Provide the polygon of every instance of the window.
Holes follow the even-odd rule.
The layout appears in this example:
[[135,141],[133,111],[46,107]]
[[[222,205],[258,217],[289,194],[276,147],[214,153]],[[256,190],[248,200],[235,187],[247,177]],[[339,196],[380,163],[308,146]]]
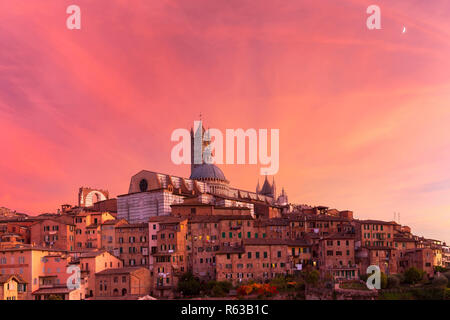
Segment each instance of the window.
[[139,184],[140,191],[143,192],[147,191],[148,187],[148,183],[146,179],[142,179]]
[[251,259],[252,257],[252,256],[251,252],[248,252],[248,259]]
[[277,257],[280,258],[281,256],[281,251],[278,251],[277,253]]

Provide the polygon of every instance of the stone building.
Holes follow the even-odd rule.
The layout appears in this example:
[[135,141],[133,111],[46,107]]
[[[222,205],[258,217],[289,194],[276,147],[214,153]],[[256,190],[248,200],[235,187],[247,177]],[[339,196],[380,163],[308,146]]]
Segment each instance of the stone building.
[[156,250],[152,252],[153,260],[153,275],[152,292],[157,296],[170,296],[177,287],[179,277],[188,270],[187,248],[187,219],[179,218],[169,218],[164,221],[159,222],[159,229],[156,234]]
[[11,275],[0,275],[0,300],[24,300],[25,296],[26,288],[27,283],[18,275],[9,274]]
[[148,295],[150,291],[150,272],[147,268],[141,267],[126,267],[122,268],[116,268],[108,269],[95,273],[95,295],[96,299],[102,300],[118,298],[119,299],[127,299],[134,298],[136,299],[140,296]]
[[344,279],[350,280],[351,279],[359,279],[359,268],[355,260],[355,234],[335,233],[336,234],[329,235],[320,239],[319,246],[319,269],[323,277],[328,274],[337,280]]
[[263,239],[247,239],[243,241],[242,245],[236,246],[223,246],[216,254],[217,263],[216,264],[216,279],[219,281],[229,281],[235,284],[244,283],[248,281],[263,281],[271,279],[277,276],[284,276],[292,273],[292,262],[288,248],[288,241],[280,239]]
[[39,220],[32,224],[30,228],[30,240],[32,244],[55,249],[68,250],[74,250],[75,246],[75,225],[71,217],[62,216],[60,217],[55,217]]
[[148,223],[137,223],[133,224],[127,223],[119,223],[115,228],[115,242],[114,255],[120,258],[123,262],[125,266],[139,266],[148,267],[149,263],[149,241],[148,237],[149,233],[148,228]]

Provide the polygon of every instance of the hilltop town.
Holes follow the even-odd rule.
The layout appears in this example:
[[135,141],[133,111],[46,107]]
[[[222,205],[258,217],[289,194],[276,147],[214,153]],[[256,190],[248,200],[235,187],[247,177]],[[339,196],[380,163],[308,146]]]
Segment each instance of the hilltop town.
[[[365,277],[369,266],[376,264],[384,275],[403,274],[412,267],[421,270],[425,278],[430,279],[436,276],[436,270],[450,268],[450,248],[440,241],[417,236],[410,228],[394,221],[362,220],[355,217],[352,211],[332,209],[325,206],[310,206],[290,203],[284,189],[278,194],[275,180],[266,177],[261,187],[258,182],[255,192],[233,188],[220,168],[213,164],[192,164],[190,178],[143,170],[131,177],[128,192],[111,199],[107,190],[80,187],[77,205],[63,204],[56,212],[31,216],[4,208],[0,208],[0,282],[7,285],[1,287],[0,298],[9,300],[22,299],[44,300],[49,299],[146,299],[176,298],[188,295],[189,287],[183,291],[180,282],[194,279],[202,283],[227,284],[231,288],[246,284],[256,284],[258,288],[274,279],[299,275],[315,270],[319,277],[335,284],[357,281]],[[75,274],[67,271],[70,266],[78,267],[80,280],[77,286],[69,286]]]

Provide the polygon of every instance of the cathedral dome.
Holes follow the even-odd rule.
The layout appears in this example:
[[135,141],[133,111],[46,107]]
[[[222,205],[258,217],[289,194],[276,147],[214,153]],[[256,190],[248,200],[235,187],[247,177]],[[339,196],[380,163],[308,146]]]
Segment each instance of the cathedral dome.
[[199,180],[213,180],[225,182],[228,182],[225,177],[221,169],[216,166],[213,164],[208,164],[204,163],[194,168],[194,169],[191,174],[190,179]]

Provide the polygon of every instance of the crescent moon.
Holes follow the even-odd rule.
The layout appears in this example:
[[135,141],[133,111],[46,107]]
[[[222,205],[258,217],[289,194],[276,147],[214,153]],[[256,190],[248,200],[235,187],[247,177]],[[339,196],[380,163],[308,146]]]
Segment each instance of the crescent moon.
[[402,33],[405,33],[406,31],[406,27],[403,27],[403,29]]

